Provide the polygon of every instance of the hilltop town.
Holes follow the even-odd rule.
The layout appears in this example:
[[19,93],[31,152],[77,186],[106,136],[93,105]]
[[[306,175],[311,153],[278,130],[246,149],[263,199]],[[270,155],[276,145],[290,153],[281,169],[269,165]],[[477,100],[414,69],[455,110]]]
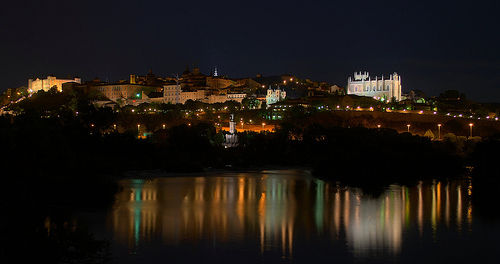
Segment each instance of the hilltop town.
[[[457,91],[444,91],[438,96],[427,96],[419,90],[404,90],[402,77],[396,73],[372,78],[368,72],[357,72],[346,80],[346,85],[340,85],[303,78],[290,74],[271,76],[258,75],[254,77],[242,78],[232,78],[223,75],[215,68],[208,74],[202,73],[198,67],[186,68],[181,75],[169,76],[159,76],[150,71],[146,75],[130,74],[128,79],[106,82],[97,78],[85,81],[80,78],[59,78],[52,76],[29,79],[26,86],[7,89],[0,97],[2,103],[1,114],[17,115],[26,111],[38,101],[42,110],[41,117],[49,117],[58,114],[51,106],[58,101],[53,98],[64,97],[68,102],[67,106],[77,116],[79,111],[76,101],[83,98],[94,108],[112,112],[116,117],[104,124],[90,120],[86,125],[90,128],[105,131],[128,131],[135,130],[140,138],[151,136],[155,131],[179,124],[192,124],[203,121],[211,123],[220,130],[229,131],[230,114],[235,114],[237,124],[236,131],[274,131],[281,121],[291,117],[314,113],[328,112],[337,121],[333,122],[328,118],[316,118],[318,122],[332,122],[345,127],[389,128],[428,137],[434,140],[441,140],[446,133],[451,133],[461,136],[488,136],[500,131],[497,121],[500,110],[499,105],[478,103],[467,100],[465,95]],[[308,119],[315,119],[309,115]]]
[[58,78],[51,76],[44,78],[29,79],[27,86],[7,90],[2,96],[2,103],[6,104],[17,100],[25,95],[35,93],[41,90],[48,91],[53,88],[60,92],[76,90],[91,94],[96,105],[113,107],[118,106],[132,105],[136,106],[143,103],[160,103],[183,104],[189,100],[197,101],[210,104],[234,101],[241,103],[244,99],[257,101],[259,109],[262,103],[271,104],[285,99],[287,89],[289,98],[299,98],[307,96],[323,94],[345,94],[344,88],[324,82],[319,82],[308,79],[300,79],[293,75],[285,75],[265,77],[261,75],[250,78],[230,78],[219,74],[216,67],[211,74],[203,74],[197,66],[190,70],[188,66],[181,75],[167,77],[157,76],[150,71],[145,75],[131,74],[127,80],[121,80],[114,82],[104,82],[97,78],[83,82],[81,78]]

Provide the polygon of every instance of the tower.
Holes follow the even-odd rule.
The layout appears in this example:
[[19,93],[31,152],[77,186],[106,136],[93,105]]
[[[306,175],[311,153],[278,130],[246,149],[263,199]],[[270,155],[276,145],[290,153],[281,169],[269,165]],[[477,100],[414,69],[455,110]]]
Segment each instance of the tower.
[[235,128],[236,124],[234,121],[234,114],[231,114],[230,119],[230,125],[229,134],[226,134],[225,137],[225,141],[223,144],[225,148],[234,147],[236,147],[238,144],[238,137],[236,133],[236,129]]
[[235,125],[236,127],[234,120],[234,114],[231,114],[230,119],[230,123],[229,121],[230,128],[229,130],[230,134],[234,134],[235,132]]
[[213,74],[214,77],[218,77],[217,67],[216,66]]

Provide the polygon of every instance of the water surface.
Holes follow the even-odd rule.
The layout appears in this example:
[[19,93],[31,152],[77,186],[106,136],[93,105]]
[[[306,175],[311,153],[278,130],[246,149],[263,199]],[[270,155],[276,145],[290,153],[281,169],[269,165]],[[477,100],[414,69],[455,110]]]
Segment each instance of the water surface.
[[121,180],[122,190],[117,196],[115,204],[105,217],[94,223],[93,228],[98,237],[111,240],[112,260],[117,263],[196,263],[217,262],[240,263],[289,263],[390,262],[429,263],[452,262],[458,263],[475,262],[492,262],[499,257],[500,229],[498,224],[486,223],[475,216],[471,200],[473,188],[469,180],[443,181],[428,181],[412,187],[392,185],[379,197],[364,194],[361,190],[319,180],[302,171],[265,171],[261,173],[227,173],[196,177],[179,177]]

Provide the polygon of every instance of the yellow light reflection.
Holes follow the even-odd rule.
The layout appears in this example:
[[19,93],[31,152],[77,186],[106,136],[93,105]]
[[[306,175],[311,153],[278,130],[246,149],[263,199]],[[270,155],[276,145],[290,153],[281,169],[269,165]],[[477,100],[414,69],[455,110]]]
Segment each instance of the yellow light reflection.
[[386,251],[395,254],[401,251],[404,234],[414,226],[422,237],[426,227],[432,228],[432,236],[438,235],[437,229],[449,224],[456,217],[456,226],[461,229],[464,216],[471,229],[473,209],[468,196],[473,187],[467,182],[467,192],[462,192],[460,185],[452,182],[435,182],[431,184],[421,182],[415,187],[391,185],[378,197],[363,194],[361,190],[328,183],[309,177],[285,177],[278,173],[255,174],[240,173],[222,177],[192,177],[145,180],[124,180],[123,191],[118,194],[109,222],[112,226],[115,240],[129,247],[133,251],[141,245],[153,241],[158,237],[167,245],[176,245],[201,241],[241,243],[255,239],[255,251],[263,253],[274,250],[284,258],[291,258],[294,245],[294,236],[309,239],[316,237],[336,239],[345,239],[348,246],[355,256],[372,256]]

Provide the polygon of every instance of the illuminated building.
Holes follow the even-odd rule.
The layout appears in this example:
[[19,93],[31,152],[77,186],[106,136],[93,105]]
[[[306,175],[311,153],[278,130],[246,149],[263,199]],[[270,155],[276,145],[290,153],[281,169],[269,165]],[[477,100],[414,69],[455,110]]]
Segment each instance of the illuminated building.
[[182,91],[181,86],[179,85],[165,85],[163,88],[163,95],[162,102],[164,103],[168,103],[175,104],[180,103],[180,95]]
[[235,101],[239,103],[241,103],[244,98],[246,98],[247,95],[244,93],[227,93],[229,94],[215,95],[211,95],[207,96],[204,102],[211,104],[216,103],[223,103],[229,101]]
[[81,79],[80,78],[68,79],[59,79],[53,76],[47,76],[47,78],[45,79],[40,79],[38,78],[34,80],[32,79],[28,79],[28,91],[32,93],[37,92],[41,90],[47,91],[51,89],[52,87],[56,87],[57,91],[61,92],[62,90],[62,84],[70,82],[81,83]]
[[336,85],[333,85],[328,88],[328,92],[332,94],[345,94],[345,92],[344,88],[340,87]]
[[355,72],[353,80],[350,76],[348,79],[347,93],[355,95],[362,96],[372,97],[379,100],[389,101],[394,98],[397,102],[401,100],[401,77],[396,73],[391,74],[388,79],[376,77],[373,79],[370,77],[368,72]]
[[242,101],[246,96],[246,94],[242,93],[229,93],[225,96],[227,97],[227,101],[236,101],[240,103],[242,102]]
[[268,90],[267,89],[266,101],[267,105],[273,104],[280,101],[284,100],[286,97],[286,92],[278,87],[277,89],[272,89],[270,86]]
[[184,104],[185,102],[189,100],[196,101],[201,101],[205,99],[206,95],[206,90],[198,90],[194,91],[180,92],[180,103]]
[[223,103],[229,101],[236,101],[240,103],[247,95],[243,93],[239,93],[235,94],[233,93],[214,95],[207,95],[207,91],[203,89],[196,90],[192,91],[183,91],[180,85],[165,85],[163,89],[163,97],[158,99],[163,103],[180,104],[184,104],[187,100],[200,101],[211,104],[216,103]]
[[236,135],[236,131],[235,126],[236,128],[236,123],[234,120],[234,114],[231,114],[230,119],[230,125],[229,134],[226,134],[225,136],[225,140],[224,144],[225,148],[234,147],[236,147],[238,144],[238,136]]
[[161,92],[163,88],[159,87],[148,86],[136,84],[118,83],[120,84],[101,84],[92,86],[91,89],[95,90],[99,92],[110,100],[112,101],[116,101],[120,99],[142,99],[144,94],[152,92]]

